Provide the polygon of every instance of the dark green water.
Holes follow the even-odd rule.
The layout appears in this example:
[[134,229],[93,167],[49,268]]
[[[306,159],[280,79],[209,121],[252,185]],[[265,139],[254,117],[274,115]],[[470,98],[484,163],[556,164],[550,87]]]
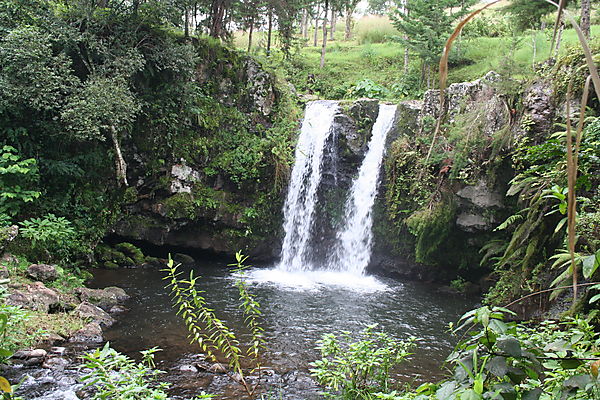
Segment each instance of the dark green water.
[[[255,293],[264,313],[264,324],[268,345],[264,364],[281,374],[291,370],[307,370],[308,363],[319,357],[314,345],[322,334],[345,330],[356,332],[368,325],[377,323],[382,330],[400,339],[414,336],[422,338],[413,358],[398,369],[398,378],[405,381],[421,381],[441,376],[440,364],[450,352],[456,341],[445,331],[449,322],[454,321],[475,303],[460,296],[440,292],[436,286],[412,282],[401,282],[380,278],[347,276],[334,273],[290,274],[268,269],[255,269],[249,273],[250,290]],[[98,287],[117,285],[123,288],[133,297],[126,305],[130,310],[118,317],[118,322],[106,332],[106,338],[117,350],[130,354],[156,346],[164,350],[157,356],[161,369],[171,369],[182,363],[186,356],[198,352],[198,348],[188,344],[186,327],[172,309],[168,293],[164,288],[163,273],[153,269],[126,269],[122,270],[97,270],[92,285]],[[241,333],[242,340],[247,339],[238,307],[238,295],[234,279],[227,269],[222,267],[226,262],[207,261],[196,266],[195,270],[202,276],[201,287],[218,316],[237,332]]]

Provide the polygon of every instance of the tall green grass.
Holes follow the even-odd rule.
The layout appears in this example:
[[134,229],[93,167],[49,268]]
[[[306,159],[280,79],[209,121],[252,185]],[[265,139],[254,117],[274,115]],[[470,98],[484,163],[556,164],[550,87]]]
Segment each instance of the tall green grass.
[[390,40],[390,37],[399,36],[400,32],[393,26],[389,18],[385,16],[366,16],[357,21],[355,29],[357,40],[359,44],[366,44],[383,43]]

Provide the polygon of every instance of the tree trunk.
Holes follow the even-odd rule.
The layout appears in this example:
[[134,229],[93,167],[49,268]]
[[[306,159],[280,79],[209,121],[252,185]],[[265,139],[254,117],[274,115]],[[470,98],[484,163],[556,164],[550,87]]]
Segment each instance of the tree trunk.
[[315,12],[315,16],[314,39],[314,47],[317,47],[318,45],[318,27],[319,17],[320,5],[317,5],[316,14]]
[[581,0],[581,29],[587,39],[590,39],[590,28],[591,22],[590,24],[591,10],[591,0]]
[[353,22],[352,15],[354,10],[347,6],[346,10],[345,27],[345,32],[344,39],[345,41],[349,41],[351,39],[352,35],[352,30]]
[[325,0],[324,10],[323,31],[323,37],[321,53],[320,66],[320,68],[323,68],[325,63],[325,59],[327,40],[327,14],[328,10],[329,0]]
[[303,39],[308,39],[308,10],[305,8],[302,13],[301,28],[301,34]]
[[115,154],[115,162],[116,174],[117,182],[118,186],[128,186],[127,177],[127,166],[125,161],[122,155],[121,149],[119,143],[117,132],[114,126],[111,125],[110,129],[111,137],[113,143]]
[[561,21],[558,31],[556,41],[555,51],[554,54],[554,58],[556,58],[558,57],[562,39],[562,35],[564,30],[565,25]]
[[189,38],[189,22],[190,16],[188,7],[186,5],[184,15],[184,25],[185,23],[184,30],[184,36],[186,39]]
[[254,16],[252,16],[250,22],[249,32],[248,45],[247,52],[249,53],[251,52],[252,44],[253,33],[254,23]]
[[[406,43],[408,40],[408,35],[404,35],[405,44],[404,57],[404,73],[407,74],[409,70],[409,50],[407,46],[406,48]],[[401,9],[402,13],[408,16],[409,12],[407,5],[407,0],[402,0],[401,3]]]
[[332,9],[331,12],[331,18],[330,35],[330,39],[331,41],[335,40],[334,35],[335,31],[335,27],[337,18],[337,14],[336,10]]
[[272,10],[269,11],[268,20],[268,30],[267,45],[266,52],[267,56],[270,56],[271,48],[272,27]]
[[224,15],[225,13],[225,0],[213,0],[211,6],[211,17],[210,32],[210,36],[216,38],[220,38],[222,35]]

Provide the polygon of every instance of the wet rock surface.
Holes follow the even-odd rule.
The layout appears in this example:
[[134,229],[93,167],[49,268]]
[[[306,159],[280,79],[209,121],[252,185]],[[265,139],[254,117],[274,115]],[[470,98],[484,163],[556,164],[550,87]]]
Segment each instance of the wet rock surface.
[[87,302],[83,302],[78,305],[74,311],[76,314],[85,319],[91,320],[96,323],[103,327],[109,327],[116,321],[110,315],[101,308],[97,306]]
[[47,313],[51,308],[58,306],[60,298],[58,292],[45,286],[42,282],[35,282],[12,290],[5,302],[10,305],[17,306],[31,310],[45,312]]
[[50,282],[56,280],[58,277],[58,272],[56,266],[52,265],[42,264],[31,264],[27,269],[27,273],[29,277],[35,280],[43,282]]
[[108,287],[110,288],[100,289],[78,288],[74,291],[81,301],[93,304],[107,312],[120,303],[130,298],[123,289],[115,287]]
[[[66,400],[85,399],[84,385],[80,382],[82,377],[85,373],[79,365],[77,358],[86,347],[72,347],[53,347],[47,350],[39,349],[18,352],[19,359],[14,359],[10,365],[1,366],[0,374],[8,379],[11,383],[21,382],[15,394],[29,400]],[[33,359],[37,362],[26,362]]]

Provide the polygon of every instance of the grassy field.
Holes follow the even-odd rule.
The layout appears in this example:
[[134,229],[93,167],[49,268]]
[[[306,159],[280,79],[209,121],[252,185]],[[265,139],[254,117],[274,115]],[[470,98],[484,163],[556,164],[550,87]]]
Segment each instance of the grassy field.
[[[339,99],[365,96],[393,99],[418,97],[426,87],[417,87],[420,76],[420,64],[416,57],[411,57],[408,77],[404,72],[404,49],[401,43],[393,38],[400,36],[386,17],[369,16],[358,20],[354,28],[352,41],[343,41],[344,27],[342,23],[337,25],[334,41],[328,41],[325,68],[319,68],[321,52],[321,31],[318,46],[313,45],[313,31],[309,32],[308,40],[299,39],[292,63],[284,63],[280,54],[275,50],[268,61],[275,67],[284,66],[287,78],[302,92],[313,93],[325,98]],[[548,58],[552,31],[547,29],[543,31],[528,32],[518,36],[464,38],[456,42],[451,57],[449,79],[450,83],[477,79],[491,70],[500,70],[502,64],[511,64],[511,76],[518,78],[533,76],[533,65]],[[258,32],[255,36],[252,52],[259,56],[264,55],[265,32]],[[570,45],[578,43],[575,31],[567,28],[562,35],[561,52]],[[238,33],[233,40],[237,48],[247,49],[247,34]],[[592,27],[592,37],[600,35],[600,24]],[[368,86],[371,90],[356,90],[357,86],[361,87]],[[493,16],[494,11],[489,11],[487,15]],[[278,43],[275,36],[274,47]]]

